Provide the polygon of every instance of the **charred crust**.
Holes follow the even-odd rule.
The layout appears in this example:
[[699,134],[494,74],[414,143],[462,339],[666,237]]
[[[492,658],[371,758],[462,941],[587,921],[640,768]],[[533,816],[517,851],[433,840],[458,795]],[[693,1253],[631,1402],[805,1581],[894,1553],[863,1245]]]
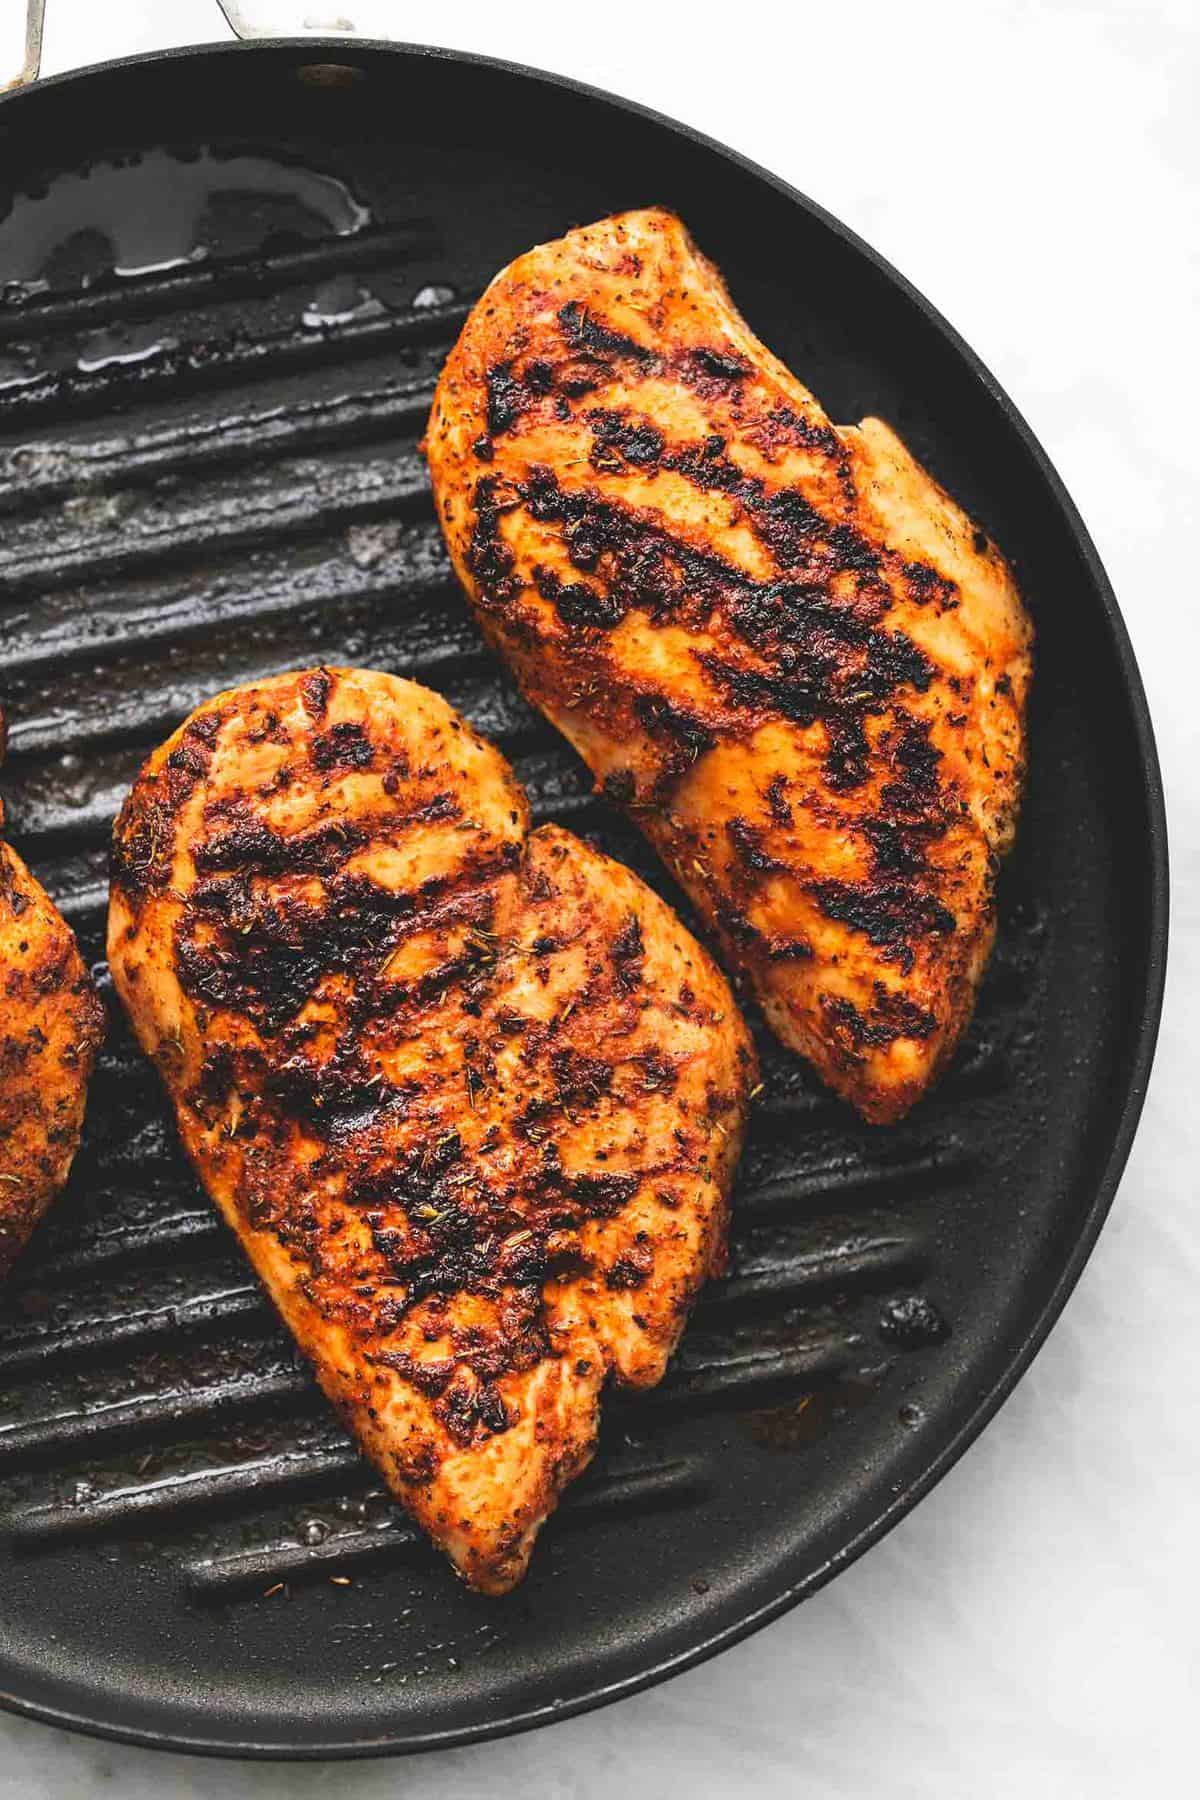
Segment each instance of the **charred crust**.
[[358,723],[346,721],[338,723],[324,733],[314,736],[312,743],[312,761],[315,768],[323,772],[339,769],[345,770],[370,768],[374,760],[374,749],[364,727]]
[[333,677],[329,670],[321,668],[306,675],[300,683],[300,694],[304,705],[314,723],[319,723],[324,719],[333,687]]
[[549,1059],[554,1082],[554,1095],[551,1103],[556,1110],[591,1105],[610,1090],[613,1079],[613,1069],[610,1063],[585,1051],[570,1046],[552,1050]]
[[956,918],[934,895],[914,884],[829,880],[811,883],[809,890],[825,915],[865,935],[875,947],[885,950],[908,973],[915,963],[913,944],[930,935],[948,935],[956,930]]
[[433,1412],[455,1442],[463,1447],[481,1443],[510,1427],[515,1417],[503,1398],[495,1378],[480,1373],[479,1364],[487,1365],[486,1354],[461,1353],[459,1357],[421,1360],[402,1350],[389,1350],[378,1355],[372,1360],[394,1371],[433,1401]]
[[900,571],[907,585],[909,596],[917,606],[936,605],[940,611],[958,607],[959,598],[956,584],[925,563],[917,561],[907,561],[902,564]]
[[835,1043],[857,1060],[865,1051],[886,1048],[901,1038],[926,1040],[938,1029],[936,1015],[876,982],[869,1010],[865,1013],[844,996],[821,995],[821,1005]]
[[805,449],[836,461],[840,469],[848,469],[848,460],[842,443],[833,427],[826,423],[809,420],[794,408],[781,404],[773,407],[755,423],[743,427],[744,434],[768,459],[790,449]]
[[675,359],[675,368],[683,381],[706,397],[717,397],[738,386],[749,378],[752,373],[751,365],[743,359],[725,350],[708,346],[700,346],[686,350]]
[[942,754],[931,742],[929,725],[897,710],[897,727],[882,747],[887,759],[891,778],[883,788],[881,798],[901,819],[929,821],[936,816],[944,799],[939,773]]
[[629,360],[643,367],[655,364],[657,357],[625,334],[609,328],[580,302],[569,301],[558,310],[557,318],[564,343],[570,351],[603,360],[612,357]]
[[786,827],[793,823],[792,809],[787,797],[787,777],[780,772],[772,777],[766,789],[766,797],[771,818],[775,824]]
[[522,383],[513,376],[511,361],[491,365],[486,372],[487,406],[487,428],[490,438],[494,439],[509,431],[520,417],[527,403],[526,391]]
[[765,833],[743,818],[736,817],[728,821],[726,829],[738,859],[744,868],[756,874],[786,872],[786,866],[770,855],[764,847]]
[[570,1178],[562,1178],[559,1191],[562,1198],[572,1210],[568,1216],[581,1220],[591,1217],[604,1219],[613,1217],[629,1204],[638,1191],[639,1181],[636,1176],[613,1173],[582,1173]]
[[[335,820],[304,833],[288,834],[273,830],[253,811],[249,801],[242,799],[206,810],[206,824],[217,827],[193,846],[193,863],[200,876],[221,872],[231,875],[329,874],[342,866],[367,840],[364,829]],[[208,895],[197,890],[202,904]]]
[[678,1070],[671,1058],[654,1051],[646,1051],[635,1059],[642,1072],[641,1089],[646,1093],[659,1092],[670,1095],[678,1085]]
[[198,715],[185,726],[177,743],[155,775],[145,777],[127,798],[115,823],[111,859],[112,878],[136,912],[150,895],[160,893],[169,885],[175,852],[175,828],[180,811],[208,772],[222,721],[221,713],[211,711]]
[[827,721],[827,749],[824,771],[826,783],[834,793],[844,794],[864,785],[870,777],[871,754],[861,713],[845,712]]
[[498,605],[503,605],[519,592],[519,585],[513,576],[514,558],[503,538],[500,523],[502,514],[514,503],[503,499],[499,478],[485,475],[476,483],[473,499],[474,522],[467,552],[468,565],[478,584],[480,595]]
[[798,934],[790,936],[776,934],[767,936],[763,941],[767,956],[773,961],[779,962],[812,960],[814,952],[808,940]]
[[663,695],[642,693],[635,696],[633,704],[636,717],[649,734],[659,739],[668,752],[668,759],[676,771],[691,765],[703,754],[714,747],[717,740],[714,730],[701,716],[682,707]]
[[648,1244],[635,1244],[631,1249],[615,1259],[606,1274],[606,1286],[613,1291],[627,1291],[636,1290],[644,1286],[652,1270],[653,1256]]
[[645,956],[645,949],[641,921],[636,913],[630,912],[613,942],[611,952],[615,968],[615,978],[619,987],[629,993],[637,988],[642,978]]
[[0,904],[12,919],[19,919],[25,914],[32,902],[30,894],[18,883],[16,865],[0,843]]
[[540,595],[554,605],[564,625],[573,628],[608,630],[620,623],[625,610],[619,598],[613,593],[593,588],[583,582],[565,583],[552,571],[538,564],[533,571],[534,583]]
[[599,785],[601,793],[606,800],[616,805],[628,805],[634,800],[636,793],[636,780],[633,772],[628,769],[615,769],[607,772]]
[[874,874],[878,879],[886,881],[898,877],[906,878],[920,875],[926,868],[925,844],[919,828],[908,826],[894,819],[880,817],[866,819],[860,827],[871,848]]
[[729,942],[744,949],[762,942],[763,935],[747,916],[741,905],[735,905],[726,901],[716,900],[712,909],[715,924]]
[[592,427],[594,444],[592,455],[593,465],[600,468],[620,467],[623,463],[642,468],[652,467],[662,457],[665,445],[662,433],[648,421],[634,421],[619,412],[594,408],[585,415],[587,423]]

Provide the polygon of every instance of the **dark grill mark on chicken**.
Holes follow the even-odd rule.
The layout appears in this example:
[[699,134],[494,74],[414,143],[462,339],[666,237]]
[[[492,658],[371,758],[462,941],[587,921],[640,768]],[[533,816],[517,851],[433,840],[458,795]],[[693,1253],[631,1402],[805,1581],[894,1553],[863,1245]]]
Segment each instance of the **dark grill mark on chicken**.
[[602,359],[612,356],[645,367],[654,367],[657,361],[653,353],[625,334],[611,328],[596,317],[585,304],[571,300],[560,308],[557,315],[563,341],[569,350]]
[[139,813],[136,828],[114,845],[112,871],[134,901],[140,903],[151,894],[160,892],[170,884],[174,818],[206,773],[220,719],[214,716],[196,720],[182,735],[156,777],[155,790]]

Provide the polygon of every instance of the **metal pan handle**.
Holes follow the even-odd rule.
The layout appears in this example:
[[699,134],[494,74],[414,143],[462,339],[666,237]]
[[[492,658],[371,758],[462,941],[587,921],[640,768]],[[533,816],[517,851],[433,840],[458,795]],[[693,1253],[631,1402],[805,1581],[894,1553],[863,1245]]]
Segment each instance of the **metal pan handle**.
[[0,91],[26,85],[36,80],[40,70],[45,0],[27,0],[23,54],[19,41],[19,15],[16,8],[12,8],[11,19],[5,25],[5,39],[0,50]]
[[[279,0],[214,0],[214,4],[234,34],[240,38],[317,35],[327,37],[390,36],[388,18],[378,16],[394,9],[376,4],[370,7],[372,15],[368,24],[356,24],[334,0],[301,8],[297,1]],[[26,0],[24,50],[19,42],[19,10],[15,5],[12,10],[12,43],[0,42],[0,90],[34,83],[40,72],[46,0]],[[362,7],[351,0],[344,1],[361,15]]]

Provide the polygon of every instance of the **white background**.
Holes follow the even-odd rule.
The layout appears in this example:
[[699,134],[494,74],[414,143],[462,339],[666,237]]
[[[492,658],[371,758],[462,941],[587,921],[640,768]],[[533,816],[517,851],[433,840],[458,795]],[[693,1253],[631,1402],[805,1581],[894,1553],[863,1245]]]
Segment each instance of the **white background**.
[[[1167,780],[1174,872],[1172,965],[1158,1064],[1139,1138],[1110,1223],[1074,1298],[1031,1374],[965,1461],[886,1541],[805,1607],[710,1665],[618,1707],[524,1738],[411,1763],[289,1769],[207,1764],[74,1740],[25,1721],[0,1720],[0,1794],[22,1800],[170,1796],[370,1799],[419,1789],[424,1800],[522,1792],[533,1800],[805,1795],[825,1800],[1174,1800],[1200,1792],[1195,1724],[1200,1685],[1200,1407],[1200,1121],[1187,1019],[1200,998],[1198,513],[1196,427],[1200,394],[1200,9],[1194,0],[742,0],[733,8],[643,0],[431,5],[310,0],[308,14],[348,15],[360,29],[486,51],[580,76],[698,125],[784,175],[873,242],[941,308],[991,366],[1051,453],[1091,528],[1118,592],[1146,678]],[[214,0],[47,0],[46,73],[127,51],[225,36]],[[296,25],[306,6],[246,1],[267,23]]]

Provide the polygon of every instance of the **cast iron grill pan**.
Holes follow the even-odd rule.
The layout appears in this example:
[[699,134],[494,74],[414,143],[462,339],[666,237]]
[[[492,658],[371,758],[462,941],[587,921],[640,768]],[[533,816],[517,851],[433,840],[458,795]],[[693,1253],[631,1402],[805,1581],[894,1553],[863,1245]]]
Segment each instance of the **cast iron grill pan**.
[[[469,1595],[393,1506],[337,1426],[182,1158],[155,1077],[133,1048],[100,965],[112,1020],[75,1177],[0,1302],[0,1690],[14,1707],[140,1741],[251,1754],[350,1754],[457,1741],[547,1719],[656,1677],[735,1636],[824,1580],[936,1479],[1032,1354],[1093,1240],[1129,1142],[1152,1047],[1164,938],[1161,815],[1145,704],[1112,600],[1072,511],[1010,407],[925,305],[832,222],[724,152],[615,102],[511,69],[408,51],[356,49],[347,86],[311,79],[312,45],[194,54],[91,73],[0,108],[0,211],[30,193],[69,237],[48,290],[9,289],[0,310],[0,680],[12,727],[4,786],[11,832],[97,960],[102,954],[110,821],[140,762],[193,705],[222,686],[321,660],[389,669],[435,685],[511,757],[537,814],[591,835],[682,904],[641,845],[483,647],[447,566],[417,445],[441,362],[487,277],[520,249],[619,207],[659,200],[678,209],[723,269],[751,321],[842,420],[880,411],[1012,555],[1038,627],[1031,784],[1017,852],[1003,878],[999,944],[974,1024],[947,1080],[900,1128],[867,1129],[758,1029],[765,1081],[737,1192],[731,1275],[708,1290],[666,1383],[645,1399],[610,1398],[599,1460],[546,1530],[525,1587],[503,1603]],[[120,278],[95,243],[154,166],[169,210],[193,203],[197,157],[230,172],[206,205],[204,262]],[[90,167],[90,241],[58,175]],[[234,178],[249,156],[281,168],[282,199]]]

